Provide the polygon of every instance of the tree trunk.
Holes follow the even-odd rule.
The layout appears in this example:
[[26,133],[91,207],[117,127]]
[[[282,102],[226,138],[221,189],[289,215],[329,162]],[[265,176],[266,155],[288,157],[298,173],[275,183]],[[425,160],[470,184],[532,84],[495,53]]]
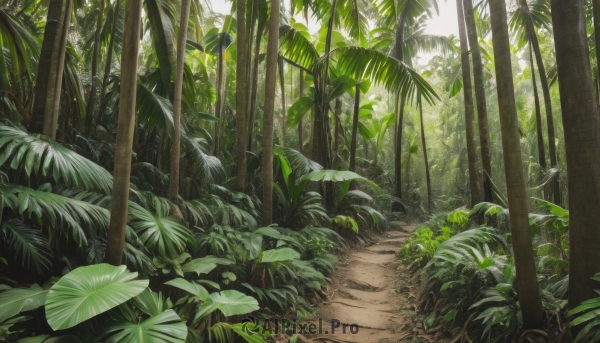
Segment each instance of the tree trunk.
[[600,270],[600,210],[600,136],[600,128],[598,108],[595,97],[585,27],[584,0],[574,0],[566,2],[561,0],[552,0],[551,4],[557,67],[564,129],[567,164],[568,188],[570,216],[569,301],[571,308],[578,306],[582,301],[595,297],[596,283],[590,278]]
[[352,124],[352,132],[351,141],[350,152],[349,171],[355,171],[356,165],[356,158],[357,138],[359,117],[360,103],[360,84],[357,82],[355,86],[354,107],[353,119]]
[[107,52],[101,92],[100,109],[96,121],[95,126],[98,126],[101,122],[101,120],[105,110],[105,97],[111,69],[112,63],[112,57],[116,38],[115,38],[120,7],[120,0],[116,0],[114,7],[113,23],[112,24],[110,40]]
[[100,0],[100,5],[98,13],[96,26],[96,30],[94,38],[94,45],[92,58],[91,77],[90,81],[91,83],[91,87],[88,99],[87,98],[86,111],[85,132],[88,136],[92,131],[93,117],[94,109],[94,105],[96,89],[96,84],[95,80],[97,75],[97,71],[99,62],[100,48],[100,36],[102,28],[102,24],[105,0]]
[[262,166],[263,208],[263,225],[270,225],[272,221],[273,207],[272,209],[273,175],[273,132],[274,110],[275,97],[277,73],[278,55],[279,25],[279,0],[273,0],[271,3],[271,14],[269,22],[269,29],[266,58],[265,93],[265,100],[263,120],[263,145]]
[[468,161],[469,178],[471,201],[471,207],[479,203],[483,200],[481,190],[481,184],[480,180],[477,154],[475,140],[473,93],[471,79],[471,69],[468,44],[464,19],[463,4],[462,0],[456,0],[457,6],[458,23],[461,55],[461,60],[463,84],[463,91],[465,111],[465,120],[466,142]]
[[170,169],[170,177],[169,200],[175,205],[174,214],[178,219],[182,219],[181,214],[178,207],[179,203],[180,157],[181,123],[182,97],[183,77],[185,60],[187,36],[190,8],[190,0],[182,0],[181,5],[181,13],[180,24],[177,41],[176,71],[174,88],[173,103],[173,136],[171,148]]
[[[402,173],[401,169],[402,145],[403,121],[404,113],[405,97],[398,95],[400,102],[399,107],[396,112],[397,114],[395,129],[396,127],[394,150],[395,155],[394,160],[394,167],[395,171],[394,176],[394,196],[400,199],[402,198]],[[392,212],[400,212],[404,210],[404,206],[400,202],[396,202],[392,204]]]
[[[406,176],[406,187],[405,191],[408,192],[409,192],[410,188],[410,171],[411,157],[412,157],[410,141],[411,140],[409,137],[409,145],[407,155],[406,168],[405,172]],[[410,192],[408,195],[410,199]]]
[[221,46],[218,54],[217,73],[217,77],[216,102],[215,115],[218,120],[214,125],[213,152],[213,156],[220,157],[220,129],[222,125],[223,118],[223,84],[224,64],[223,49]]
[[236,75],[236,107],[237,153],[237,173],[236,188],[238,192],[243,192],[245,188],[246,158],[246,141],[247,121],[246,117],[248,93],[248,78],[247,65],[248,44],[246,32],[246,0],[237,0],[237,52]]
[[[302,119],[300,119],[298,125],[297,131],[298,135],[298,150],[302,155],[303,151],[303,130]],[[305,85],[304,76],[304,72],[301,68],[300,71],[300,76],[299,85],[300,97],[304,97],[304,89]]]
[[51,0],[49,5],[48,14],[40,56],[34,96],[32,116],[33,120],[30,127],[30,131],[36,133],[42,133],[54,140],[56,139],[56,132],[58,121],[61,92],[67,39],[71,16],[72,0]]
[[334,140],[333,149],[334,160],[338,163],[334,164],[334,169],[341,168],[343,162],[343,158],[340,154],[341,134],[341,126],[339,118],[342,112],[342,107],[343,103],[341,97],[337,97],[335,101],[334,116]]
[[522,162],[520,138],[512,72],[511,56],[505,0],[493,0],[489,2],[496,75],[501,129],[506,176],[508,199],[510,228],[512,236],[519,299],[523,316],[523,325],[525,330],[541,328],[542,307],[537,280],[536,269],[528,216],[528,205],[525,180]]
[[474,16],[472,0],[464,0],[464,13],[467,32],[470,49],[472,55],[475,90],[478,118],[481,158],[482,156],[483,177],[484,201],[489,202],[493,202],[491,186],[489,178],[492,178],[490,144],[490,136],[487,115],[487,107],[484,82],[482,60],[478,40],[478,36]]
[[[600,80],[600,66],[599,68],[600,62],[600,0],[593,0],[593,6],[594,28],[594,33],[596,52],[596,68],[597,73],[596,78],[597,80],[596,85]],[[600,104],[600,90],[598,94],[598,100]]]
[[137,72],[141,22],[142,0],[128,0],[126,4],[124,30],[121,59],[121,80],[118,123],[115,153],[115,164],[113,178],[113,184],[110,225],[108,230],[105,261],[114,265],[120,265],[122,261],[122,256],[125,238],[128,210],[132,148],[135,123],[135,112],[137,81]]
[[285,89],[285,84],[284,63],[283,59],[279,54],[278,61],[278,67],[279,73],[278,71],[279,78],[281,97],[282,112],[281,135],[280,145],[283,146],[285,145],[286,121],[286,112]]
[[264,28],[264,27],[260,26],[257,28],[256,39],[254,46],[254,52],[252,78],[252,87],[250,99],[250,108],[248,124],[248,150],[251,150],[252,144],[256,112],[258,90],[259,68],[259,64],[260,50],[261,40]]
[[[553,115],[553,110],[549,86],[544,64],[541,54],[538,38],[532,21],[529,19],[527,23],[529,32],[530,32],[529,37],[531,43],[538,68],[544,101],[548,134],[550,166],[554,169],[557,165],[556,143],[554,122]],[[553,186],[553,191],[554,203],[560,205],[562,202],[561,195],[558,182],[556,181]],[[526,1],[522,0],[521,6],[525,6],[525,10],[529,11]]]
[[[329,14],[324,54],[325,58],[324,67],[320,73],[314,75],[315,98],[314,119],[312,137],[311,158],[316,162],[322,165],[325,169],[329,169],[332,163],[330,153],[331,148],[329,142],[330,133],[328,116],[329,108],[329,104],[327,100],[327,93],[332,37],[334,25],[335,13],[337,6],[337,0],[332,0],[331,9]],[[329,199],[326,191],[324,198],[327,205],[333,199]]]
[[541,169],[545,171],[546,167],[545,146],[543,136],[543,132],[540,103],[539,98],[538,90],[536,80],[532,49],[531,42],[529,45],[531,73],[532,73],[532,79],[534,95],[535,110],[536,122],[537,144],[538,152],[538,158]]
[[419,99],[419,104],[418,102],[420,114],[421,128],[421,136],[423,153],[425,166],[426,180],[427,185],[428,205],[428,213],[432,214],[431,213],[431,182],[429,168],[427,153],[426,139],[425,135],[423,115],[422,104],[420,96]]

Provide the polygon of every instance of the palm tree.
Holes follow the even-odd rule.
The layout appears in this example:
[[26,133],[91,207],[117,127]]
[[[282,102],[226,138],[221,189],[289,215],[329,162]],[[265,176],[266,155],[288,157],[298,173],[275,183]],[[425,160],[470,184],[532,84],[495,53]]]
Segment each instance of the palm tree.
[[[413,59],[418,51],[424,51],[431,52],[438,51],[445,52],[449,47],[449,42],[446,37],[428,35],[424,33],[426,20],[437,8],[437,0],[406,0],[398,10],[395,4],[387,5],[391,14],[397,16],[397,22],[395,25],[395,31],[393,55],[398,60],[411,65]],[[402,177],[401,162],[404,114],[406,103],[410,94],[400,93],[396,102],[396,115],[394,149],[395,154],[394,179],[394,195],[399,198],[402,198]],[[402,211],[402,203],[394,203],[391,208],[395,211]]]
[[60,101],[60,97],[62,86],[63,74],[68,32],[72,13],[72,0],[52,0],[49,5],[48,15],[44,35],[38,68],[32,115],[33,120],[30,127],[30,131],[38,133],[42,133],[52,139],[56,139],[56,132],[58,121]]
[[141,23],[142,0],[130,0],[126,2],[123,44],[121,59],[121,79],[117,136],[115,152],[115,166],[113,176],[113,186],[110,222],[107,237],[105,261],[116,266],[121,265],[127,222],[133,136],[135,124],[135,115],[139,42],[139,35]]
[[109,44],[107,49],[107,53],[104,72],[103,79],[100,96],[100,107],[96,121],[94,127],[101,123],[102,118],[105,108],[105,102],[104,104],[112,64],[114,47],[115,47],[116,38],[116,34],[119,21],[120,13],[120,0],[116,0],[113,9],[113,16]]
[[461,60],[461,65],[464,101],[465,113],[465,121],[466,141],[468,161],[469,179],[471,199],[471,207],[482,201],[482,197],[480,179],[478,171],[479,169],[478,165],[476,147],[474,139],[475,135],[474,122],[474,112],[471,77],[471,68],[469,56],[469,52],[465,24],[463,6],[462,0],[456,0],[457,6],[457,13],[459,33]]
[[281,112],[282,116],[281,133],[280,145],[283,146],[285,145],[285,135],[287,130],[286,117],[286,109],[285,86],[285,79],[284,62],[283,58],[279,55],[278,62],[278,72],[280,88],[281,100]]
[[246,135],[247,125],[246,112],[248,108],[248,67],[247,59],[248,51],[248,42],[246,32],[246,0],[237,0],[237,39],[236,88],[236,118],[237,140],[237,171],[236,190],[243,192],[245,187],[246,159]]
[[417,100],[419,109],[420,119],[420,125],[422,145],[424,160],[426,177],[428,201],[428,212],[431,213],[431,195],[432,197],[431,183],[428,158],[427,155],[427,149],[425,132],[423,116],[422,101],[419,95]]
[[[543,27],[550,32],[550,15],[547,2],[543,1],[536,2],[530,7],[526,0],[519,0],[520,4],[511,19],[511,24],[512,30],[516,33],[519,38],[519,42],[522,46],[527,42],[531,45],[538,69],[544,102],[546,117],[548,136],[549,148],[550,168],[557,168],[556,138],[553,115],[553,110],[548,79],[541,51],[537,34],[537,28]],[[562,203],[558,180],[555,180],[553,186],[553,200],[556,205]],[[533,75],[533,61],[530,60]]]
[[501,0],[489,1],[496,76],[504,159],[505,165],[509,212],[510,227],[512,235],[514,257],[517,274],[518,295],[523,315],[523,325],[525,330],[541,328],[542,308],[538,285],[532,240],[529,225],[527,193],[522,163],[519,128],[512,72],[511,55],[505,1]]
[[356,143],[357,135],[359,118],[360,104],[360,95],[361,91],[360,87],[360,83],[361,82],[357,81],[354,87],[355,88],[354,105],[351,139],[350,153],[349,170],[351,171],[355,171],[356,163],[356,151],[357,141]]
[[[257,103],[258,89],[259,73],[260,53],[262,38],[268,19],[267,14],[260,10],[257,23],[253,55],[252,62],[252,77],[250,93],[248,116],[248,124],[247,141],[248,150],[251,150],[252,146],[253,137]],[[255,3],[259,0],[255,0],[254,3]]]
[[[298,137],[298,151],[303,154],[303,130],[302,119],[300,119],[298,123],[297,131]],[[299,84],[299,96],[303,98],[305,90],[304,70],[300,69]],[[335,144],[334,147],[336,147]]]
[[491,183],[492,172],[491,167],[490,138],[487,115],[487,107],[484,82],[482,60],[479,46],[477,30],[474,18],[473,4],[471,0],[464,0],[464,13],[469,44],[472,57],[475,90],[478,118],[481,157],[483,170],[484,201],[489,202],[493,201]]
[[596,62],[597,68],[596,66],[597,76],[596,74],[597,81],[596,81],[598,89],[598,100],[600,104],[600,68],[597,67],[600,63],[600,50],[597,48],[600,47],[600,0],[593,0],[592,2],[593,4],[594,36],[595,42]]
[[263,145],[262,160],[263,214],[263,225],[268,225],[272,223],[273,213],[273,201],[272,197],[273,189],[273,132],[274,110],[276,83],[278,64],[279,19],[279,0],[273,0],[271,3],[271,13],[268,30],[268,37],[266,63],[265,101],[263,119]]
[[597,212],[600,207],[600,136],[599,115],[592,78],[587,40],[585,29],[584,0],[575,0],[567,2],[559,0],[552,0],[551,5],[558,78],[565,138],[570,216],[569,303],[576,306],[585,300],[593,297],[595,284],[591,278],[600,268],[600,235],[598,231],[600,227],[600,217]]
[[181,13],[180,24],[177,41],[177,49],[176,70],[173,100],[173,134],[171,147],[170,170],[170,176],[169,199],[174,205],[174,214],[179,219],[183,219],[179,209],[179,194],[180,172],[181,119],[182,103],[183,76],[185,61],[187,35],[190,9],[190,0],[182,0],[181,7]]
[[100,49],[100,36],[102,27],[102,23],[105,5],[105,0],[100,0],[100,4],[97,10],[98,12],[96,24],[96,28],[94,36],[94,40],[92,61],[91,74],[91,87],[88,99],[87,100],[86,114],[85,130],[86,134],[90,134],[92,129],[93,119],[94,100],[96,92],[96,79],[99,61]]
[[536,134],[537,138],[538,158],[539,163],[542,170],[546,170],[546,165],[545,146],[544,142],[541,112],[539,97],[535,73],[532,48],[531,44],[529,44],[529,53],[530,65],[532,76],[532,80],[534,95],[534,103],[536,122]]

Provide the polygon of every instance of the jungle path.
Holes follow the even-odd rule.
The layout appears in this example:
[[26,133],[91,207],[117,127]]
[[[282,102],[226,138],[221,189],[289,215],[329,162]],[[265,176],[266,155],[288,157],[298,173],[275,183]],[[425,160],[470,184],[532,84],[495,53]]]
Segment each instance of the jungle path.
[[[406,324],[411,322],[410,317],[411,309],[407,302],[408,296],[414,296],[408,287],[402,286],[408,277],[398,270],[399,264],[396,254],[404,240],[416,229],[416,225],[397,226],[379,237],[370,245],[351,248],[335,266],[327,286],[323,289],[328,299],[321,304],[318,316],[308,322],[318,324],[319,318],[322,318],[322,334],[308,335],[308,342],[322,343],[355,342],[392,343],[404,338],[412,337],[412,331],[407,329]],[[332,335],[332,327],[337,323],[333,320],[339,320],[339,326]],[[356,326],[350,327],[351,323],[358,326],[358,332]],[[343,325],[347,324],[344,334]]]

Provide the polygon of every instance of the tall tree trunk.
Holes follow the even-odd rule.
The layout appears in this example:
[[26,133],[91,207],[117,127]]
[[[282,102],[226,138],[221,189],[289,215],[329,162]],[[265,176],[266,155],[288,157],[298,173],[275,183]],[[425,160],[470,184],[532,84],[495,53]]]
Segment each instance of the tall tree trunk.
[[544,171],[546,167],[545,146],[543,136],[543,131],[540,104],[538,90],[536,80],[532,49],[531,42],[529,45],[530,64],[531,68],[534,97],[535,110],[536,122],[537,144],[538,152],[538,158],[540,166]]
[[248,78],[247,65],[248,44],[246,32],[246,0],[237,0],[237,52],[236,75],[236,105],[237,153],[237,172],[236,189],[241,192],[245,190],[246,157],[246,141],[247,121],[246,117],[248,93]]
[[[543,94],[548,134],[550,166],[555,169],[557,165],[557,160],[556,143],[552,104],[549,85],[543,59],[542,58],[539,42],[532,20],[528,19],[527,23],[529,34],[529,38],[532,46],[540,77],[540,82]],[[560,205],[562,202],[558,181],[553,183],[553,191],[554,203]],[[521,0],[521,7],[529,13],[529,9],[526,0]],[[528,18],[532,18],[529,15]]]
[[478,40],[477,30],[474,18],[474,14],[472,0],[464,0],[464,13],[468,39],[473,62],[473,68],[478,120],[482,166],[484,171],[483,176],[484,201],[489,202],[493,201],[491,185],[489,178],[492,178],[490,144],[490,137],[487,114],[487,107],[484,82],[482,60]]
[[516,108],[512,70],[510,47],[505,0],[493,0],[489,3],[495,64],[501,128],[507,187],[510,225],[517,276],[517,282],[519,299],[523,316],[523,325],[525,330],[536,329],[541,326],[542,314],[542,307],[537,280],[535,261],[529,224],[527,194],[522,162],[517,110]]
[[[298,138],[298,150],[302,155],[303,151],[303,132],[302,117],[299,121],[297,130]],[[300,76],[299,85],[300,97],[303,97],[304,95],[305,80],[304,79],[304,72],[301,68],[300,71]]]
[[427,153],[426,137],[425,135],[423,115],[422,102],[419,96],[418,102],[420,114],[421,128],[421,135],[423,154],[424,158],[426,178],[428,199],[428,212],[431,213],[431,183],[429,167]]
[[355,86],[354,107],[353,119],[352,124],[352,132],[351,141],[350,152],[349,171],[355,171],[356,165],[356,158],[357,138],[359,117],[360,103],[360,84],[357,82]]
[[91,87],[88,99],[87,98],[86,111],[85,132],[88,136],[92,131],[93,117],[94,109],[94,105],[96,89],[96,84],[95,79],[96,79],[99,61],[100,49],[100,36],[102,28],[103,15],[104,9],[105,0],[100,0],[100,5],[98,12],[96,27],[96,31],[94,37],[94,45],[92,58],[91,77],[90,81],[91,83]]
[[258,89],[259,70],[261,38],[264,30],[263,26],[259,25],[257,29],[256,40],[254,46],[254,52],[252,76],[252,86],[250,98],[250,108],[248,124],[248,150],[251,150],[253,137],[255,120],[257,103]]
[[[399,93],[396,98],[396,114],[395,129],[394,152],[395,155],[394,164],[395,169],[394,174],[394,196],[401,198],[402,196],[402,174],[401,167],[402,145],[403,120],[404,114],[405,96]],[[407,12],[406,11],[409,6],[406,6],[400,15],[396,28],[395,36],[394,57],[400,61],[404,61],[404,41]],[[403,204],[394,202],[392,205],[392,211],[397,212],[405,210]]]
[[[596,77],[597,81],[596,84],[600,83],[600,23],[600,0],[593,0],[593,6],[594,28],[594,33],[596,52],[596,73],[597,71]],[[598,92],[598,100],[600,104],[600,86]]]
[[[325,58],[323,72],[314,76],[315,97],[314,120],[312,136],[311,157],[314,161],[322,165],[325,169],[329,169],[332,163],[330,153],[329,135],[330,137],[328,116],[329,108],[329,104],[327,100],[327,90],[329,73],[330,57],[333,30],[335,17],[335,13],[337,6],[337,0],[332,0],[331,9],[329,14],[324,54]],[[325,193],[325,203],[329,204],[331,200]]]
[[475,140],[473,93],[471,79],[471,74],[470,57],[466,32],[463,8],[463,0],[456,0],[457,8],[459,34],[461,54],[461,60],[463,84],[463,91],[465,111],[465,120],[466,142],[468,161],[469,178],[471,201],[471,207],[479,203],[484,199],[482,197],[477,154]]
[[218,53],[217,72],[216,80],[217,86],[216,93],[216,102],[215,115],[218,120],[214,125],[213,152],[213,156],[220,157],[220,134],[223,118],[223,111],[224,103],[223,88],[224,62],[223,49],[221,46]]
[[334,164],[334,169],[341,168],[343,160],[340,154],[341,135],[341,131],[340,116],[342,112],[342,106],[343,104],[341,96],[335,99],[334,118],[334,140],[333,149],[334,160],[338,163]]
[[51,0],[49,5],[48,14],[40,56],[34,96],[32,116],[33,120],[30,127],[30,132],[42,133],[54,140],[56,139],[56,132],[58,121],[64,65],[68,32],[70,23],[72,7],[72,0]]
[[171,148],[170,169],[170,176],[169,199],[175,206],[173,213],[177,219],[183,219],[179,207],[180,158],[181,124],[182,98],[183,77],[185,60],[187,35],[190,9],[190,0],[182,0],[181,5],[181,11],[180,24],[177,41],[176,71],[174,88],[173,103],[173,136]]
[[101,93],[100,107],[96,121],[94,126],[98,126],[100,124],[106,107],[104,103],[105,99],[106,91],[108,83],[112,65],[112,58],[116,36],[115,38],[120,8],[120,0],[116,0],[114,7],[113,23],[112,23],[110,40],[108,46],[103,79]]
[[552,0],[551,4],[558,75],[566,149],[570,218],[569,233],[570,237],[569,280],[569,304],[573,307],[595,296],[593,289],[597,288],[591,277],[600,270],[600,210],[600,136],[600,128],[598,108],[595,98],[585,27],[584,0],[574,0],[566,2],[561,0]]
[[[405,167],[406,181],[406,187],[405,191],[408,192],[410,189],[410,167],[412,154],[411,151],[411,145],[409,144],[407,155],[407,162]],[[410,194],[407,195],[410,197]],[[409,140],[410,142],[410,137]]]
[[[405,100],[403,96],[398,95],[398,98],[400,98],[400,103],[397,107],[396,114],[397,114],[395,127],[396,129],[395,135],[394,154],[394,170],[395,168],[394,177],[394,196],[400,199],[402,198],[402,176],[401,165],[402,149],[401,151],[402,143],[403,123]],[[404,210],[404,206],[400,202],[396,202],[392,204],[392,210],[395,212],[400,212]]]
[[286,110],[285,87],[284,61],[280,54],[278,60],[278,67],[279,73],[278,71],[279,78],[281,97],[282,112],[281,135],[280,145],[283,146],[285,145],[286,121]]
[[271,5],[271,14],[269,24],[266,61],[265,90],[265,100],[263,120],[263,147],[262,166],[263,208],[263,225],[270,225],[272,221],[273,210],[272,206],[273,178],[273,133],[274,111],[278,57],[279,23],[279,11],[280,5],[279,0],[272,0]]
[[128,210],[132,150],[135,121],[135,113],[138,57],[140,36],[142,0],[128,0],[126,4],[124,30],[121,58],[121,80],[118,123],[115,153],[115,164],[113,178],[113,185],[110,222],[107,238],[105,261],[114,265],[120,265],[122,261],[122,256],[125,238]]

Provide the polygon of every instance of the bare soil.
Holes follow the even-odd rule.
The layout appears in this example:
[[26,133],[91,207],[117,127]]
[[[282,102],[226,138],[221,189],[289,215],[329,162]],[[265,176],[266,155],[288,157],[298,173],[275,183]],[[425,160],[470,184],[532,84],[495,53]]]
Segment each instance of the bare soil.
[[[416,225],[398,227],[376,238],[375,242],[368,246],[351,248],[346,255],[341,257],[324,291],[328,299],[322,303],[317,317],[306,322],[318,325],[321,318],[322,333],[314,335],[301,335],[300,341],[326,343],[351,342],[370,343],[386,343],[410,341],[418,334],[420,323],[415,324],[414,302],[416,294],[416,286],[409,281],[409,276],[400,264],[395,254],[403,242],[416,227]],[[337,323],[335,320],[339,321],[339,327],[333,328]]]

